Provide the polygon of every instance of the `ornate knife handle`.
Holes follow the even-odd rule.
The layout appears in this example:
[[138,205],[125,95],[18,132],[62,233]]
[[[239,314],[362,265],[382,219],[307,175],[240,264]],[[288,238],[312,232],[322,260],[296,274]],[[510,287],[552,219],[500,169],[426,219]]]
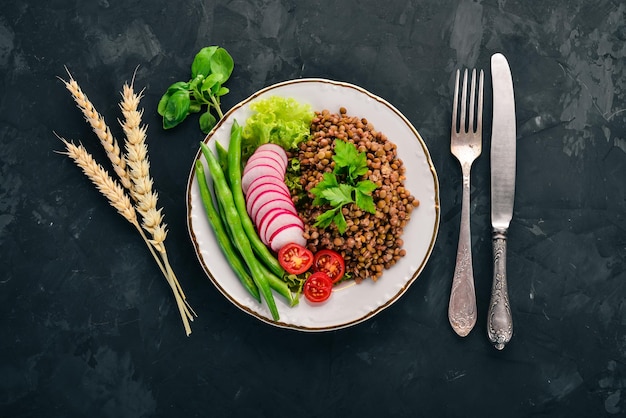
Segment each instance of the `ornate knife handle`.
[[512,317],[508,295],[506,272],[506,230],[493,230],[493,250],[494,270],[491,299],[488,314],[487,334],[490,340],[498,350],[502,350],[512,337],[513,329]]
[[449,305],[448,313],[449,321],[453,329],[459,336],[463,337],[467,336],[474,326],[477,318],[476,301],[472,261],[470,225],[470,179],[469,168],[464,167],[461,220],[457,254]]

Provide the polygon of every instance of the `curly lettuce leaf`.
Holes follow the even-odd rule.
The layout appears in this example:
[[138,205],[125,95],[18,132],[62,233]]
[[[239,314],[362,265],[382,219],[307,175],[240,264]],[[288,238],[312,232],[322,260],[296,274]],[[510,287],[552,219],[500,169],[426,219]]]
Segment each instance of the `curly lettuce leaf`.
[[248,118],[242,132],[242,151],[244,159],[250,156],[258,146],[267,143],[273,143],[281,146],[286,150],[295,150],[299,144],[307,139],[310,133],[310,125],[315,113],[310,105],[298,102],[294,99],[277,96],[271,96],[266,99],[254,102],[249,106],[254,113]]

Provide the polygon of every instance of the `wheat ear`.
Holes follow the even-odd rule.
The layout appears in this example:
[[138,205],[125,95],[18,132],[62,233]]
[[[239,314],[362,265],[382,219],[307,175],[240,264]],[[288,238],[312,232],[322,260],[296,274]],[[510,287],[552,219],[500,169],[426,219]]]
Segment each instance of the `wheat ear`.
[[138,219],[134,208],[128,196],[120,184],[115,181],[106,171],[101,165],[97,163],[85,148],[81,145],[76,145],[68,141],[61,137],[59,137],[66,147],[66,152],[64,154],[71,158],[82,170],[97,188],[107,199],[112,206],[127,220],[132,224],[138,226]]
[[74,161],[102,194],[106,197],[109,203],[130,223],[136,228],[146,243],[159,267],[171,286],[176,298],[177,305],[182,317],[186,335],[191,335],[191,330],[188,318],[194,320],[188,311],[184,302],[179,294],[180,286],[174,283],[171,277],[174,277],[173,272],[166,257],[164,264],[154,251],[153,247],[150,241],[139,224],[137,214],[128,196],[121,185],[111,177],[101,165],[97,163],[89,152],[81,145],[76,145],[57,135],[57,137],[65,144],[66,152],[60,153],[66,155]]
[[120,123],[126,136],[125,149],[125,156],[131,180],[131,194],[136,202],[136,208],[142,219],[141,225],[153,238],[149,241],[159,253],[167,272],[166,277],[174,293],[183,320],[188,319],[193,320],[194,313],[186,301],[186,297],[169,263],[165,246],[165,239],[167,235],[166,225],[163,221],[162,209],[157,208],[158,200],[158,194],[152,189],[153,181],[150,175],[150,167],[146,139],[146,126],[141,124],[142,110],[138,109],[142,95],[135,93],[132,85],[124,83],[120,107],[124,118]]
[[152,253],[163,274],[167,274],[166,270],[161,261],[157,256],[139,224],[137,215],[134,207],[130,199],[120,184],[115,181],[101,165],[97,163],[89,152],[81,145],[76,145],[57,135],[57,136],[64,144],[67,152],[61,153],[71,158],[83,171],[96,187],[107,199],[112,206],[130,223],[138,230]]
[[164,243],[167,233],[166,226],[163,222],[162,209],[157,209],[158,195],[152,188],[153,181],[150,175],[150,168],[147,145],[145,141],[146,137],[146,126],[141,126],[142,112],[137,109],[141,96],[135,93],[128,84],[124,84],[120,107],[125,120],[120,122],[126,136],[125,149],[125,158],[129,171],[131,182],[131,194],[136,202],[136,207],[142,219],[142,226],[152,237],[152,243],[160,253],[165,252]]
[[84,93],[67,68],[66,69],[70,79],[67,81],[59,77],[73,97],[76,104],[83,114],[85,118],[100,141],[106,152],[107,156],[111,162],[113,168],[124,188],[130,189],[131,185],[130,177],[126,167],[126,162],[122,157],[118,143],[113,136],[104,119],[96,110],[88,98]]

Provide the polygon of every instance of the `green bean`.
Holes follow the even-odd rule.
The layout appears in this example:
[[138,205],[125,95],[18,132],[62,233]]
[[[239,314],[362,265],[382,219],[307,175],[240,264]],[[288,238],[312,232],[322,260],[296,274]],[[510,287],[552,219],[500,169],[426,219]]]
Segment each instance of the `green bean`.
[[[296,306],[298,303],[298,298],[296,298],[286,282],[272,273],[264,263],[260,263],[267,277],[271,288],[286,299],[287,302],[290,307]],[[217,208],[223,224],[227,223],[227,219],[225,218],[225,214],[222,206],[218,201],[218,206]],[[229,229],[225,227],[225,230],[231,242],[233,239]]]
[[227,172],[228,162],[228,151],[219,141],[215,141],[215,144],[217,153],[217,157],[220,165],[222,169],[225,173]]
[[[285,299],[289,306],[293,307],[297,305],[299,301],[298,299],[290,289],[286,282],[274,274],[262,263],[260,264],[264,271],[269,282],[270,287]],[[227,223],[224,210],[222,206],[218,201],[217,209],[223,225]],[[231,234],[229,228],[224,228],[225,232],[228,236],[228,239],[232,242],[233,239]],[[234,250],[240,262],[242,262],[236,248]],[[245,273],[251,281],[252,279],[244,266]],[[255,284],[254,289],[258,292]]]
[[[260,263],[267,277],[271,288],[286,299],[286,301],[290,307],[296,306],[299,302],[297,296],[296,298],[286,282],[272,273],[264,263]],[[225,213],[223,208],[219,201],[218,202],[217,209],[223,225],[227,223],[227,219],[225,217]],[[224,228],[230,241],[232,242],[233,238],[228,228]],[[219,165],[222,165],[221,160]]]
[[289,288],[286,282],[277,276],[272,273],[266,266],[262,264],[262,267],[265,271],[266,276],[272,289],[282,296],[286,299],[290,307],[293,307],[297,305],[299,301],[294,295]]
[[279,320],[279,315],[269,282],[262,268],[261,262],[257,260],[249,240],[242,226],[241,219],[234,203],[233,196],[219,163],[213,153],[203,141],[200,145],[203,153],[208,163],[209,169],[212,176],[217,199],[221,201],[227,221],[227,226],[230,230],[232,234],[234,242],[251,273],[252,277],[268,307],[274,320]]
[[283,276],[285,272],[276,258],[265,244],[261,240],[247,211],[245,200],[241,184],[242,173],[241,172],[241,158],[242,128],[235,120],[231,129],[231,135],[228,150],[228,179],[233,196],[235,205],[240,216],[243,228],[247,235],[255,252],[270,270],[279,277]]
[[252,297],[259,302],[261,301],[259,291],[253,280],[248,273],[244,264],[236,250],[232,245],[229,235],[224,227],[221,217],[213,202],[210,190],[206,180],[204,167],[201,161],[197,159],[195,167],[196,174],[198,181],[201,197],[209,222],[215,233],[218,242],[227,260],[235,273]]

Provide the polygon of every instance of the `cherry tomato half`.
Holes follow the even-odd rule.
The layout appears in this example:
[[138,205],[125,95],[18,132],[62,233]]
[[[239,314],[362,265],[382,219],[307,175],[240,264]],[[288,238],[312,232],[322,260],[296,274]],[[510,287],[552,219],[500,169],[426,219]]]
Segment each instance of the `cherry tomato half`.
[[345,262],[342,256],[336,251],[328,249],[324,249],[317,252],[315,255],[313,263],[313,270],[325,272],[331,279],[333,283],[337,283],[343,276],[345,272]]
[[326,273],[319,271],[321,272],[316,272],[310,275],[304,284],[303,289],[303,293],[308,300],[315,303],[327,300],[331,294],[333,286],[332,281]]
[[279,250],[278,259],[281,266],[290,274],[301,274],[307,271],[311,267],[314,258],[312,252],[306,248],[296,243],[290,243],[285,245]]

